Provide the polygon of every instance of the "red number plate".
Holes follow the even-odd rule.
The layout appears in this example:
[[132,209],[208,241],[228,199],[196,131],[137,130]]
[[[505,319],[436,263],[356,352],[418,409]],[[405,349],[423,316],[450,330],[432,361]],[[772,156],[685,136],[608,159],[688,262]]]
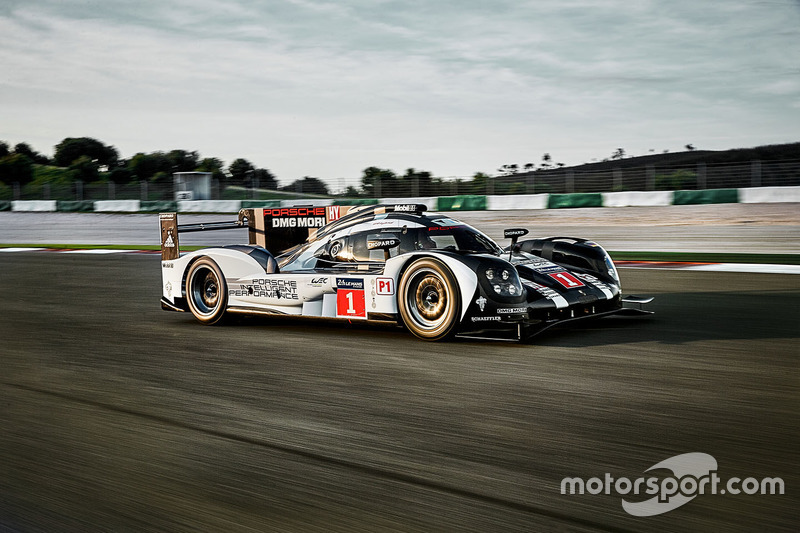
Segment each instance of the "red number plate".
[[556,273],[550,273],[549,276],[553,278],[566,288],[575,288],[584,286],[584,283],[577,278],[571,274],[567,272],[558,272]]
[[351,318],[366,318],[365,290],[337,289],[337,316]]

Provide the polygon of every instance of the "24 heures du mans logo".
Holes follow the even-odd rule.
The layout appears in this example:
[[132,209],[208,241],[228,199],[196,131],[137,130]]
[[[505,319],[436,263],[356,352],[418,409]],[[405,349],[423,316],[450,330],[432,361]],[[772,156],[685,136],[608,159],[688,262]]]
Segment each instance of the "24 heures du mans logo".
[[[673,474],[666,476],[643,476],[633,479],[622,477],[616,479],[608,472],[601,477],[592,477],[586,480],[580,477],[567,477],[561,480],[561,495],[589,494],[594,495],[615,493],[622,496],[622,507],[628,514],[639,517],[653,516],[665,513],[681,507],[699,495],[724,495],[784,494],[784,480],[778,477],[766,477],[760,480],[752,477],[731,477],[724,481],[717,474],[718,465],[716,459],[707,453],[693,452],[670,457],[648,468],[644,472],[659,471],[668,471]],[[641,501],[641,495],[653,497]]]

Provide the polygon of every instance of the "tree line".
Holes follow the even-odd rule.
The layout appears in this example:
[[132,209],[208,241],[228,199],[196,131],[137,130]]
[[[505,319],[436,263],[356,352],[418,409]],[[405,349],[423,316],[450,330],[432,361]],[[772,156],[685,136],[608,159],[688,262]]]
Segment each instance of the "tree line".
[[[226,167],[220,159],[213,157],[202,158],[197,151],[177,150],[146,153],[140,152],[128,159],[121,158],[116,148],[90,137],[66,138],[57,144],[52,158],[36,152],[27,143],[20,143],[11,148],[5,141],[0,141],[0,187],[16,184],[23,187],[32,182],[68,185],[78,180],[86,183],[111,182],[120,185],[140,183],[169,184],[175,172],[209,172],[224,187],[230,186],[329,195],[328,185],[322,179],[306,176],[280,188],[277,179],[268,169],[256,167],[245,158],[237,158]],[[372,166],[363,170],[360,180],[360,187],[349,186],[342,194],[348,197],[407,196],[429,196],[453,193],[485,193],[491,176],[478,172],[469,179],[446,180],[434,177],[431,172],[408,168],[403,175],[387,169]],[[505,164],[496,170],[499,177],[512,177],[521,172],[545,171],[564,167],[564,163],[554,163],[549,153],[544,153],[541,164]],[[498,193],[514,193],[515,183],[498,183]],[[615,154],[615,159],[625,157],[621,147]]]
[[[235,187],[285,191],[309,194],[330,195],[329,187],[322,179],[306,176],[281,187],[276,177],[267,169],[257,167],[244,158],[237,158],[227,166],[217,157],[201,157],[197,151],[178,150],[137,153],[129,159],[121,158],[116,148],[89,137],[67,138],[57,144],[52,158],[37,152],[24,142],[12,147],[0,140],[0,198],[9,197],[11,186],[26,187],[30,190],[40,189],[44,184],[69,186],[78,181],[89,183],[112,182],[119,185],[137,184],[142,182],[169,185],[175,172],[210,172],[222,188]],[[373,166],[363,169],[358,187],[350,186],[339,194],[348,197],[432,196],[455,194],[514,194],[526,192],[548,192],[547,176],[559,177],[559,171],[570,170],[562,163],[556,163],[549,153],[545,153],[538,165],[510,163],[500,166],[494,177],[479,171],[469,178],[449,179],[434,177],[431,172],[410,168],[403,173]],[[714,152],[699,151],[691,144],[686,145],[686,151],[681,153],[629,157],[623,148],[617,148],[610,157],[602,161],[571,168],[581,171],[600,170],[650,164],[688,163],[701,160],[708,162],[732,162],[747,158],[764,160],[800,157],[800,143],[788,144]],[[534,173],[539,176],[532,186],[526,182]]]
[[174,172],[209,172],[223,186],[257,187],[265,189],[294,191],[298,189],[308,193],[328,194],[327,184],[317,178],[305,177],[283,187],[279,187],[278,179],[266,168],[258,168],[245,158],[238,158],[226,166],[221,159],[213,157],[202,158],[198,152],[183,150],[159,151],[148,153],[140,152],[128,159],[121,158],[116,148],[89,137],[66,138],[57,144],[52,158],[34,151],[26,142],[19,143],[12,147],[6,141],[0,141],[0,184],[9,187],[15,184],[22,187],[35,182],[65,184],[79,180],[87,183],[112,182],[118,185],[136,184],[144,181],[156,184],[170,184]]
[[[213,157],[201,157],[197,151],[178,150],[135,153],[130,159],[121,158],[116,148],[91,137],[70,138],[57,143],[52,158],[37,152],[24,142],[11,147],[6,141],[0,141],[0,189],[15,186],[69,185],[76,181],[91,183],[112,182],[118,186],[146,182],[156,184],[170,184],[174,172],[209,172],[224,187],[233,186],[325,195],[331,194],[327,185],[322,179],[307,176],[281,187],[277,179],[268,169],[255,167],[251,162],[239,157],[226,166],[221,159]],[[408,168],[404,174],[372,166],[365,169],[360,178],[360,187],[349,186],[342,194],[349,197],[362,197],[415,195],[426,196],[449,193],[455,184],[460,191],[483,191],[490,176],[477,172],[471,180],[459,180],[455,182],[433,177],[431,172]]]

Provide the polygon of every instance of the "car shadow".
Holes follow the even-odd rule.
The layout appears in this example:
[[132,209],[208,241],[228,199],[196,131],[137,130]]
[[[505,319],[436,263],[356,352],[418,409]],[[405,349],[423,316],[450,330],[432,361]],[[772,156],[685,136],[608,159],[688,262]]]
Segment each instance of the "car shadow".
[[[670,345],[678,345],[701,341],[770,339],[777,338],[800,339],[800,307],[796,303],[800,298],[799,291],[790,291],[659,293],[653,302],[645,307],[655,314],[639,316],[612,316],[575,322],[551,328],[516,345],[522,346],[582,347],[655,342]],[[264,328],[272,331],[282,331],[311,336],[318,332],[333,336],[346,335],[361,335],[371,338],[383,337],[388,340],[414,337],[405,328],[396,325],[282,316],[260,316],[230,315],[224,328]],[[480,345],[486,347],[494,345],[514,345],[516,338],[511,332],[495,336],[458,336],[446,342]],[[188,314],[184,314],[179,321],[194,325],[196,321]]]
[[649,342],[678,345],[701,341],[770,339],[777,338],[800,339],[800,308],[796,303],[800,294],[796,291],[766,291],[762,292],[712,292],[666,293],[657,295],[653,303],[645,307],[654,315],[638,317],[613,316],[576,323],[572,326],[554,328],[530,339],[529,344],[570,347]]

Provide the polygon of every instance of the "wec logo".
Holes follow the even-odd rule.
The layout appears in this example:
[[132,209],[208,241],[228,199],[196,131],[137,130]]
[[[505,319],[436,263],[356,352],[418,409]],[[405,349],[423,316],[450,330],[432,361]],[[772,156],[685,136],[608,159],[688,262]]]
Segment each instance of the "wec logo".
[[615,479],[611,474],[605,473],[603,478],[593,477],[585,481],[579,477],[564,478],[561,482],[561,494],[612,494],[612,491],[624,496],[645,494],[653,497],[643,501],[630,501],[622,498],[622,507],[628,514],[639,517],[655,516],[679,508],[699,495],[712,494],[752,495],[757,494],[784,494],[784,481],[780,478],[765,477],[761,480],[751,477],[743,479],[736,477],[729,478],[724,484],[717,474],[717,461],[713,456],[704,453],[694,452],[671,457],[652,466],[644,471],[663,470],[670,471],[673,475],[661,478],[654,476],[637,478],[633,480],[623,477]]

